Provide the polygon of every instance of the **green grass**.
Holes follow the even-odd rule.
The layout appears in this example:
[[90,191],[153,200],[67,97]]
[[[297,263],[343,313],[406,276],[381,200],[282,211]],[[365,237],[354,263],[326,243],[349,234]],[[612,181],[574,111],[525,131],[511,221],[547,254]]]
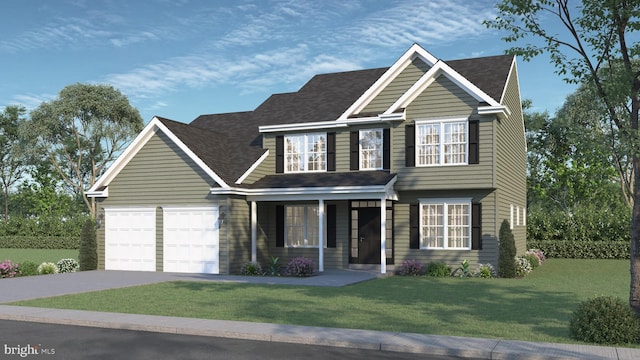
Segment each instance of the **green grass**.
[[66,258],[73,258],[78,260],[78,250],[68,249],[27,249],[5,248],[0,248],[0,262],[9,259],[14,263],[18,263],[25,261],[31,261],[38,264],[45,262],[53,262],[55,263],[61,259]]
[[172,282],[20,302],[16,305],[215,319],[377,330],[550,342],[574,342],[569,338],[568,323],[571,314],[581,301],[599,295],[613,295],[627,300],[629,288],[628,261],[608,260],[575,260],[551,259],[524,279],[471,279],[392,276],[341,288],[194,282]]

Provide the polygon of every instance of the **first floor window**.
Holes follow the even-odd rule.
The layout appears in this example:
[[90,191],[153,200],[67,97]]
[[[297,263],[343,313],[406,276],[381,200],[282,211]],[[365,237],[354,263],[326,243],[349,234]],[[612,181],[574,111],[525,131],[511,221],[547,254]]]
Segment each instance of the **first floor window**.
[[285,242],[287,247],[318,247],[318,229],[319,225],[318,210],[318,206],[308,205],[290,205],[285,207]]
[[420,233],[421,244],[421,248],[432,249],[471,249],[471,202],[468,200],[453,200],[433,200],[423,201],[420,203],[421,219]]

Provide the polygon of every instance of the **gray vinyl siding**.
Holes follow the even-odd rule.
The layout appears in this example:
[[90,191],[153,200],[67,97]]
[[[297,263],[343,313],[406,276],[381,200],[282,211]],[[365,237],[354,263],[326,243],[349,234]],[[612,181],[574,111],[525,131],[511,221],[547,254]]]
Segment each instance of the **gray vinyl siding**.
[[[235,274],[239,273],[240,267],[246,262],[251,261],[251,214],[250,205],[244,198],[236,197],[227,199],[225,211],[227,212],[226,227],[224,243],[229,244],[225,249],[225,256],[228,260],[226,264],[225,273]],[[222,259],[222,247],[221,245],[220,256]],[[222,234],[221,235],[221,244],[223,243]]]
[[[108,186],[109,197],[104,199],[98,199],[98,208],[113,207],[156,207],[156,271],[163,271],[163,257],[162,253],[163,243],[163,215],[162,206],[172,205],[177,206],[204,206],[225,205],[225,199],[215,199],[209,195],[209,189],[217,184],[180,149],[161,132],[157,132],[138,152],[113,180]],[[221,240],[228,238],[224,225],[220,230],[220,271],[223,272],[227,266],[227,244]],[[98,250],[98,263],[100,269],[104,269],[104,243],[105,239],[104,226],[97,230]]]
[[[498,213],[499,221],[497,225],[499,227],[503,220],[509,220],[511,205],[520,209],[522,222],[522,209],[526,207],[526,144],[517,73],[513,66],[503,101],[512,113],[509,117],[499,122],[497,126],[497,139],[496,172],[498,192]],[[526,226],[522,224],[512,224],[514,237],[516,241],[517,252],[519,256],[526,251]],[[514,215],[514,223],[516,218]]]
[[[299,256],[303,256],[313,260],[317,269],[319,257],[319,248],[298,248],[276,247],[276,232],[275,209],[277,205],[291,205],[292,203],[263,202],[258,204],[258,225],[259,229],[258,246],[258,262],[263,266],[267,264],[271,257],[278,257],[280,264],[284,266],[293,258]],[[323,252],[325,269],[348,268],[348,202],[344,201],[327,201],[326,205],[333,204],[337,205],[336,223],[337,231],[336,248],[324,248]],[[304,204],[313,204],[308,202]]]
[[385,111],[398,99],[428,71],[430,67],[420,59],[416,57],[409,66],[405,69],[386,87],[363,109],[363,113],[382,113]]
[[255,182],[265,176],[275,173],[275,137],[270,134],[263,134],[263,146],[265,149],[269,149],[269,154],[246,178],[243,182],[243,184],[251,184]]
[[[396,184],[396,190],[430,189],[435,190],[477,188],[487,189],[495,187],[494,170],[494,116],[481,116],[477,114],[478,101],[456,85],[445,76],[441,76],[420,95],[407,107],[407,120],[392,132],[392,142],[394,150],[392,154],[392,170],[397,171],[399,175]],[[466,118],[473,120],[480,120],[479,127],[479,164],[467,165],[453,165],[417,167],[405,167],[405,126],[418,120],[435,119],[446,119],[455,117]]]
[[[497,241],[497,235],[495,228],[496,192],[489,190],[461,190],[459,191],[408,191],[399,193],[399,200],[394,206],[394,219],[395,261],[396,269],[405,260],[416,260],[424,264],[435,262],[444,262],[456,269],[465,258],[475,267],[480,263],[490,263],[497,265],[498,252]],[[441,250],[409,249],[410,231],[409,207],[411,203],[417,203],[419,199],[427,199],[429,198],[471,198],[473,202],[478,202],[482,204],[482,250]]]

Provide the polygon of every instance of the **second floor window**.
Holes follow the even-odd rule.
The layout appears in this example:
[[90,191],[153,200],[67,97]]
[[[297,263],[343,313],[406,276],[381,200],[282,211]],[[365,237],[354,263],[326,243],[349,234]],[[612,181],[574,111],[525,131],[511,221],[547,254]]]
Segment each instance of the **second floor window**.
[[359,134],[360,140],[360,170],[375,170],[383,168],[383,129],[368,129],[366,130],[360,130]]
[[301,172],[326,171],[326,133],[311,133],[309,134],[289,135],[284,137],[284,146],[285,172]]
[[416,166],[450,165],[467,164],[467,145],[468,141],[467,130],[467,121],[427,121],[423,122],[416,122]]

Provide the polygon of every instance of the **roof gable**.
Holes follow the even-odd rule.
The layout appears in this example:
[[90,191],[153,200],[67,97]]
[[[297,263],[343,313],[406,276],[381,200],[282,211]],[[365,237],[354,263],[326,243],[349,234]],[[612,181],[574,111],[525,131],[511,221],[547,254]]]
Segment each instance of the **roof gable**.
[[215,166],[216,170],[222,167],[217,164],[207,164],[204,160],[212,160],[207,157],[202,145],[211,142],[211,134],[204,134],[202,129],[198,131],[201,136],[206,137],[207,141],[201,141],[205,138],[192,138],[195,134],[195,129],[187,129],[188,125],[157,117],[154,117],[117,159],[87,192],[87,196],[92,196],[103,197],[108,195],[108,185],[126,166],[133,158],[158,131],[162,132],[173,142],[209,176],[222,187],[228,187],[227,182],[217,173],[212,170]]
[[350,117],[354,117],[376,98],[381,92],[411,64],[414,59],[419,58],[429,66],[429,70],[404,93],[395,103],[385,110],[383,114],[391,114],[404,108],[439,76],[445,76],[478,100],[487,104],[491,107],[502,108],[501,101],[514,57],[509,55],[448,61],[439,60],[415,43],[402,57],[398,60],[355,102],[337,120],[344,120]]

